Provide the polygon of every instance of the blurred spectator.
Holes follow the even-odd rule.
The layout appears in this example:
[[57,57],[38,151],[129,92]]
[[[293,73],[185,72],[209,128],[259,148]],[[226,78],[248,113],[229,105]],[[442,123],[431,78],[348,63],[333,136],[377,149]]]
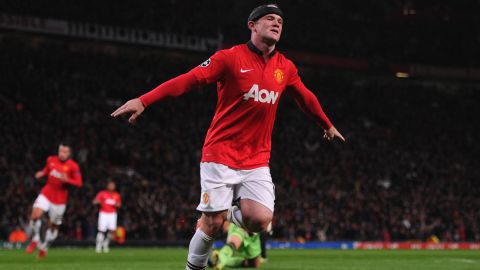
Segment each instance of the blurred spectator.
[[122,226],[118,226],[113,238],[113,242],[114,241],[121,245],[125,243],[126,237],[126,231],[124,227]]
[[[305,0],[276,1],[285,12],[285,25],[280,48],[315,52],[327,55],[367,59],[373,67],[380,68],[390,63],[418,63],[449,66],[479,67],[480,54],[478,32],[476,27],[480,10],[480,2],[474,0],[452,1],[402,1],[394,0],[380,1],[370,0],[345,2],[332,0],[317,1]],[[160,1],[148,0],[140,1],[132,5],[128,2],[109,0],[98,1],[94,3],[69,0],[50,0],[48,7],[38,1],[26,0],[22,1],[8,1],[2,5],[2,13],[60,19],[158,31],[170,33],[216,37],[221,33],[227,45],[246,41],[250,37],[246,27],[246,20],[251,9],[259,4],[257,0],[227,1],[198,0],[194,1]],[[190,22],[199,23],[186,23],[185,17]]]
[[20,226],[16,226],[14,230],[10,233],[8,240],[12,245],[19,247],[20,245],[17,244],[25,243],[28,239],[28,237],[26,233],[22,230]]

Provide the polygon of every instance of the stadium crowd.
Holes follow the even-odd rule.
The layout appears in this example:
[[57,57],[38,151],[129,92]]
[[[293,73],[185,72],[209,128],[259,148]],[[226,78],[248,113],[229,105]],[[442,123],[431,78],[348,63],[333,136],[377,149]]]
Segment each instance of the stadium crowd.
[[[328,55],[366,59],[381,67],[389,63],[403,64],[407,63],[432,64],[447,66],[478,67],[478,48],[480,41],[473,25],[478,24],[478,15],[480,4],[477,0],[451,1],[431,1],[399,0],[379,1],[373,0],[354,2],[294,0],[272,1],[277,2],[286,13],[286,22],[282,39],[282,48],[313,52]],[[3,0],[1,5],[3,13],[95,23],[107,25],[212,37],[222,35],[227,45],[242,42],[249,37],[246,28],[246,20],[251,9],[258,4],[257,0],[232,1],[208,0],[186,1],[156,1],[150,0],[138,1],[134,6],[130,3],[107,0],[97,3],[84,2],[60,0],[51,0],[47,8],[43,3],[33,0],[19,1]]]
[[[44,182],[33,179],[34,172],[42,168],[48,155],[55,154],[57,143],[65,137],[74,142],[74,157],[83,172],[84,188],[71,190],[60,238],[66,239],[93,239],[96,232],[97,209],[91,203],[96,192],[104,187],[108,179],[115,180],[123,200],[118,222],[126,228],[127,239],[168,240],[189,239],[199,214],[194,210],[199,200],[199,165],[201,146],[215,108],[216,94],[213,86],[195,90],[179,98],[165,101],[150,108],[135,126],[128,126],[126,120],[114,120],[109,115],[115,106],[152,88],[166,79],[184,72],[202,61],[203,56],[172,53],[156,53],[135,48],[122,51],[113,48],[95,49],[96,45],[84,46],[82,42],[46,41],[2,36],[0,57],[1,67],[0,86],[1,141],[0,156],[0,239],[7,239],[9,233],[18,225],[25,226],[31,205]],[[346,136],[347,142],[329,144],[322,140],[323,131],[311,121],[285,96],[282,101],[274,130],[271,165],[272,175],[277,188],[273,238],[296,241],[315,240],[427,240],[433,235],[444,241],[480,241],[480,187],[474,183],[479,177],[480,147],[475,135],[480,127],[474,117],[479,115],[480,94],[472,86],[460,84],[441,85],[389,78],[373,78],[306,68],[300,69],[303,80],[316,94],[327,113]]]

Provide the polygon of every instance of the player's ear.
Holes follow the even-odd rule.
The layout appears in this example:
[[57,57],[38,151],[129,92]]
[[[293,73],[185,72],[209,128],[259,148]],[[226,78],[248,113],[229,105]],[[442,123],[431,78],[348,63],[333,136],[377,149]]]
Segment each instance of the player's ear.
[[247,23],[247,27],[251,30],[253,30],[255,23],[254,21],[248,21]]

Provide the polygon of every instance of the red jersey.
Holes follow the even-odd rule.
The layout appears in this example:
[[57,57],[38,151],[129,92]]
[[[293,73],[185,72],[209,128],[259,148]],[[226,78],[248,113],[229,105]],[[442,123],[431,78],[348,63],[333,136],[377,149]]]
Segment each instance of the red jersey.
[[[45,167],[42,171],[45,176],[48,176],[47,182],[41,191],[41,194],[48,198],[51,203],[58,204],[66,204],[68,195],[67,185],[72,185],[78,187],[83,186],[81,173],[79,167],[77,163],[71,159],[66,160],[68,161],[63,162],[56,156],[51,156],[47,158]],[[66,182],[60,179],[64,173],[68,180]]]
[[260,50],[250,43],[235,46],[229,49],[219,51],[206,61],[189,72],[169,81],[140,97],[141,102],[146,106],[164,97],[180,95],[195,85],[204,85],[217,81],[217,88],[218,100],[215,114],[207,133],[202,153],[202,162],[214,162],[238,169],[251,169],[259,167],[268,166],[271,149],[271,137],[280,96],[285,93],[293,97],[297,103],[302,109],[313,117],[316,122],[326,129],[330,128],[332,125],[324,113],[316,97],[303,84],[293,63],[282,54],[274,51],[270,56],[269,60],[265,61]]
[[114,191],[113,192],[106,190],[102,190],[104,191],[100,191],[96,196],[94,200],[100,203],[100,212],[112,213],[116,213],[117,209],[117,205],[121,205],[121,199],[120,194]]

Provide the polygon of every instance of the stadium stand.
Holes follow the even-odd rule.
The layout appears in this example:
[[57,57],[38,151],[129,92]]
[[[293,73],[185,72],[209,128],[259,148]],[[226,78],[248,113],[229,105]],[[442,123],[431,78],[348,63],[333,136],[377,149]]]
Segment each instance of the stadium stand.
[[[277,1],[286,12],[286,22],[281,44],[281,48],[321,53],[321,54],[366,59],[375,63],[379,68],[389,63],[417,63],[448,66],[479,67],[478,45],[480,41],[477,37],[476,28],[470,26],[478,24],[478,15],[480,4],[477,0],[453,1],[376,1],[372,0],[355,2],[292,0],[294,1]],[[208,0],[188,1],[158,1],[144,0],[133,3],[108,0],[98,3],[71,1],[51,0],[47,8],[43,3],[31,0],[21,1],[2,0],[0,12],[8,14],[28,15],[46,18],[66,19],[70,20],[185,34],[199,34],[215,38],[221,32],[227,44],[235,44],[250,38],[245,26],[249,11],[259,3],[253,0],[237,1],[213,1]]]
[[[107,179],[115,179],[124,201],[118,222],[126,228],[127,239],[189,239],[198,215],[194,210],[199,198],[198,164],[202,143],[214,110],[216,100],[214,86],[194,90],[183,97],[166,101],[149,109],[136,126],[128,127],[126,121],[111,120],[109,113],[123,101],[147,91],[163,81],[201,63],[203,55],[127,47],[120,48],[88,42],[3,33],[0,44],[1,55],[0,98],[1,129],[0,168],[0,214],[0,239],[7,239],[9,233],[19,224],[25,223],[31,205],[43,182],[34,181],[33,173],[42,167],[47,156],[54,153],[58,140],[68,136],[75,144],[75,158],[81,166],[85,182],[83,189],[72,189],[61,233],[61,239],[93,239],[96,231],[96,210],[91,204],[94,194],[103,187]],[[439,83],[343,73],[303,67],[300,71],[304,81],[318,96],[326,111],[342,130],[348,141],[343,145],[339,143],[329,144],[322,141],[322,130],[314,125],[288,98],[283,98],[274,132],[271,166],[277,194],[273,238],[296,241],[315,240],[427,240],[433,235],[444,241],[480,241],[480,207],[478,179],[480,150],[477,140],[480,93],[475,85],[464,82]]]

